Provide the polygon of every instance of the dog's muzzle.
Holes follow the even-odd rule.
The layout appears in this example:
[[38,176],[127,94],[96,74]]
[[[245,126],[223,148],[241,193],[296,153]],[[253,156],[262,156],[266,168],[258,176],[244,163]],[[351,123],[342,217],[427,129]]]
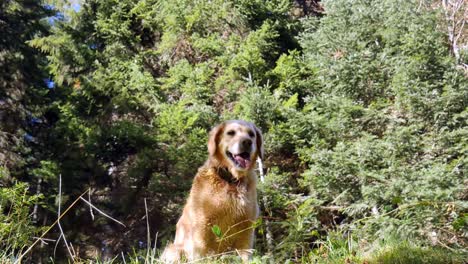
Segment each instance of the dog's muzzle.
[[252,157],[251,157],[254,150],[254,148],[252,140],[248,138],[245,138],[234,144],[225,152],[227,156],[238,168],[245,169],[249,168],[251,166],[252,160],[251,162]]

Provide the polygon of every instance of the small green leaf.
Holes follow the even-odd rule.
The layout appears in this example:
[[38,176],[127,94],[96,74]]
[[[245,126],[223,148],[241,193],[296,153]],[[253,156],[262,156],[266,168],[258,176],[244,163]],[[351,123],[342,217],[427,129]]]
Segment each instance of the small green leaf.
[[262,225],[263,221],[263,220],[261,217],[259,218],[253,223],[253,227],[256,228]]
[[219,238],[223,237],[222,236],[222,233],[220,227],[217,225],[213,225],[212,230],[213,233]]

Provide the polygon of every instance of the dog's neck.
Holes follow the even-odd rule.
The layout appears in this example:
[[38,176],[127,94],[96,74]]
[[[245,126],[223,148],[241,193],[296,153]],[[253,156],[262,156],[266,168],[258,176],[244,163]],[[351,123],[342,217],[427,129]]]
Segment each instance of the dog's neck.
[[218,174],[220,177],[222,179],[228,183],[229,184],[235,184],[239,183],[240,180],[233,175],[227,168],[222,167],[218,167],[217,170],[218,170]]
[[225,182],[231,185],[237,185],[243,183],[249,182],[250,180],[249,176],[251,172],[247,171],[242,171],[232,170],[230,169],[218,160],[218,159],[211,157],[205,164],[206,167],[212,168],[216,171],[219,176],[220,179]]

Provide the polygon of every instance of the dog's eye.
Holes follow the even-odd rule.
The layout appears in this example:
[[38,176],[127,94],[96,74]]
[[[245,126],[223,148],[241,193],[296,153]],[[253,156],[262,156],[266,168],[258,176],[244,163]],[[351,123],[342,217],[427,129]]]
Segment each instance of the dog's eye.
[[226,133],[230,136],[234,136],[235,135],[235,131],[233,130],[231,130]]
[[250,131],[248,133],[250,137],[253,137],[251,138],[255,137],[255,136],[254,132]]

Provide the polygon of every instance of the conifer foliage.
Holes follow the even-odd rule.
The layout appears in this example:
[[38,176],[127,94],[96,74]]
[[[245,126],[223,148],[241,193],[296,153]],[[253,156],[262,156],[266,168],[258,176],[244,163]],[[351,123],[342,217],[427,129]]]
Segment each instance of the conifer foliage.
[[[32,235],[34,228],[52,224],[58,205],[56,201],[58,176],[62,175],[62,200],[67,205],[87,189],[94,205],[125,223],[126,227],[115,225],[107,218],[91,218],[88,207],[78,206],[61,219],[68,240],[72,241],[78,257],[104,259],[154,246],[161,248],[173,237],[174,227],[194,175],[207,156],[207,133],[212,126],[225,119],[243,119],[254,122],[262,129],[265,139],[267,173],[265,182],[260,184],[260,195],[268,201],[262,213],[273,238],[273,249],[267,245],[265,221],[258,228],[255,261],[262,262],[269,258],[279,263],[290,261],[294,263],[372,261],[367,253],[393,240],[406,242],[395,247],[402,252],[410,251],[424,256],[416,247],[431,246],[449,248],[456,257],[467,247],[467,120],[468,82],[463,60],[466,47],[460,44],[458,59],[453,56],[442,13],[432,1],[400,0],[334,0],[314,1],[260,0],[212,1],[100,0],[78,1],[78,8],[72,9],[67,1],[50,1],[51,5],[32,1],[5,1],[0,12],[1,47],[0,62],[5,69],[0,76],[4,88],[0,93],[0,144],[6,151],[0,153],[1,169],[7,192],[0,192],[9,207],[25,185],[13,187],[12,181],[19,180],[29,183],[28,198],[17,215],[0,212],[1,220],[25,215],[29,209],[35,212],[36,224],[23,222],[23,232]],[[151,234],[158,233],[157,245],[146,245],[146,216],[150,220]],[[54,248],[50,245],[36,249],[34,257],[51,256]],[[383,251],[374,256],[377,262],[391,256],[392,252]],[[29,241],[12,246],[15,253]],[[447,257],[442,260],[457,263],[458,258]],[[0,236],[12,233],[1,227]],[[43,201],[39,210],[33,209],[39,200]],[[428,257],[438,258],[439,250]],[[49,234],[59,237],[58,229]],[[52,89],[44,87],[44,78]]]
[[41,160],[48,155],[47,150],[41,149],[44,144],[44,136],[48,126],[43,116],[47,109],[47,105],[50,101],[50,94],[44,81],[48,76],[43,68],[46,63],[45,58],[39,55],[37,50],[26,43],[36,37],[41,37],[47,34],[49,26],[45,18],[51,15],[52,11],[36,1],[24,0],[0,2],[0,168],[0,255],[19,249],[25,246],[39,230],[32,222],[37,222],[37,214],[31,214],[42,197],[31,191],[42,182],[40,176],[30,173],[34,168],[38,166]]

